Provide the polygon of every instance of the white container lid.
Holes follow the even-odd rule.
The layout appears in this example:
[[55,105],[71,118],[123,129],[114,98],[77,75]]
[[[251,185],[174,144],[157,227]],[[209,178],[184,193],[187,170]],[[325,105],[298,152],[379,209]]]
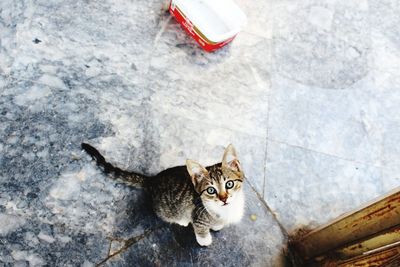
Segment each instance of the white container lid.
[[236,4],[231,0],[172,0],[172,4],[179,8],[187,18],[191,21],[194,26],[196,26],[205,37],[212,42],[217,43],[222,42],[235,35],[239,32],[241,28],[246,22],[246,16]]

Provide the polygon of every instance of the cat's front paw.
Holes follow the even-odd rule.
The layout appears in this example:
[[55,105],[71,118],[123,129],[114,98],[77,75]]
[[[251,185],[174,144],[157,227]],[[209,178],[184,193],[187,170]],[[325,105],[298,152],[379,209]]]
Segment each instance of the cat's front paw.
[[224,226],[223,224],[219,225],[216,225],[211,228],[213,231],[217,231],[221,230]]
[[189,225],[190,221],[189,220],[185,220],[184,219],[176,221],[177,224],[181,226],[184,226],[185,227]]
[[212,237],[210,233],[206,234],[208,235],[202,236],[196,234],[196,239],[199,245],[202,246],[209,246],[212,242]]

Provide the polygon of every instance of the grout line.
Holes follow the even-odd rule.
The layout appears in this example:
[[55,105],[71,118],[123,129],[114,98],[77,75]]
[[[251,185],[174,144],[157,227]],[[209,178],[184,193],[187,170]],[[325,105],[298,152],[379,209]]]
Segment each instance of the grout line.
[[346,161],[363,165],[367,166],[371,166],[379,168],[384,168],[384,166],[375,164],[374,163],[358,161],[356,160],[345,158],[332,154],[319,151],[305,147],[297,145],[287,143],[283,141],[276,140],[274,139],[268,138],[268,141],[274,142],[280,144],[286,145],[287,146],[305,150],[315,153],[335,158]]
[[283,254],[285,259],[290,261],[292,264],[292,266],[297,266],[294,257],[294,252],[291,246],[290,245],[290,236],[287,230],[286,229],[277,217],[277,216],[269,206],[266,201],[257,191],[250,182],[246,179],[247,183],[251,188],[256,195],[259,200],[263,205],[266,210],[270,213],[271,213],[273,219],[277,224],[280,229],[282,234],[286,240],[286,245],[284,249],[283,247]]
[[263,205],[266,209],[267,211],[271,213],[274,220],[275,220],[279,227],[283,235],[284,235],[288,240],[289,236],[288,232],[282,224],[278,219],[276,215],[269,206],[266,202],[265,200],[260,194],[254,187],[247,178],[246,181],[248,185],[249,183],[249,185],[252,190],[256,195],[259,200]]
[[267,136],[265,140],[264,152],[263,169],[264,174],[263,175],[263,180],[261,196],[263,199],[265,196],[265,190],[267,175],[267,169],[268,151],[268,112],[267,114],[267,127],[266,132]]
[[269,131],[269,124],[271,104],[270,97],[271,99],[272,81],[272,75],[270,75],[270,87],[268,88],[267,97],[267,108],[266,135],[265,152],[264,163],[263,161],[264,167],[264,176],[262,192],[262,196],[264,199],[265,193],[265,189],[267,177],[267,167],[268,155],[268,151]]
[[264,149],[265,149],[264,156],[264,162],[263,160],[264,168],[264,175],[262,189],[262,195],[261,195],[264,199],[265,194],[265,190],[267,175],[267,169],[268,151],[268,125],[267,128],[267,136]]
[[[265,191],[266,175],[267,167],[266,169],[267,153],[268,144],[269,116],[270,107],[269,104],[270,100],[269,89],[270,89],[272,85],[271,78],[271,74],[269,77],[269,81],[263,81],[259,75],[256,69],[252,67],[250,63],[249,62],[249,67],[253,75],[253,77],[256,83],[256,85],[261,91],[265,92],[265,87],[267,87],[266,92],[267,111],[266,118],[265,141],[266,142],[264,148],[264,158],[263,162],[264,166],[263,171],[264,169],[262,187],[261,192],[261,196],[264,197]],[[268,84],[270,85],[268,88]],[[263,114],[260,115],[263,116]]]

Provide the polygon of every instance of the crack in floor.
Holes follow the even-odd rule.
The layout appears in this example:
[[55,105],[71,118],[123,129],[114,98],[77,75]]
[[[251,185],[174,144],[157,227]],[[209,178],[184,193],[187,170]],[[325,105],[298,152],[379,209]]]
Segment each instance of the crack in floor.
[[[96,263],[96,267],[98,267],[104,264],[109,260],[115,256],[116,256],[124,252],[133,245],[135,244],[146,237],[153,232],[159,228],[154,229],[146,230],[143,234],[129,238],[130,239],[112,238],[110,241],[110,243],[108,251],[108,256],[97,264]],[[123,242],[124,244],[121,248],[116,251],[112,253],[111,252],[111,245],[113,241]]]

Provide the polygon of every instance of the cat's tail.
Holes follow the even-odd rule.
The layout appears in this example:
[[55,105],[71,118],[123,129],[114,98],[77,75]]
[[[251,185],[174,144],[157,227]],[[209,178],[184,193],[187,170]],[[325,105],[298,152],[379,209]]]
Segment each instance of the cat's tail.
[[85,143],[81,144],[82,149],[86,151],[96,162],[98,166],[102,167],[104,173],[109,174],[111,178],[130,186],[139,187],[143,187],[145,182],[146,176],[127,171],[114,166],[106,161],[104,157],[101,155],[97,149],[90,145]]

